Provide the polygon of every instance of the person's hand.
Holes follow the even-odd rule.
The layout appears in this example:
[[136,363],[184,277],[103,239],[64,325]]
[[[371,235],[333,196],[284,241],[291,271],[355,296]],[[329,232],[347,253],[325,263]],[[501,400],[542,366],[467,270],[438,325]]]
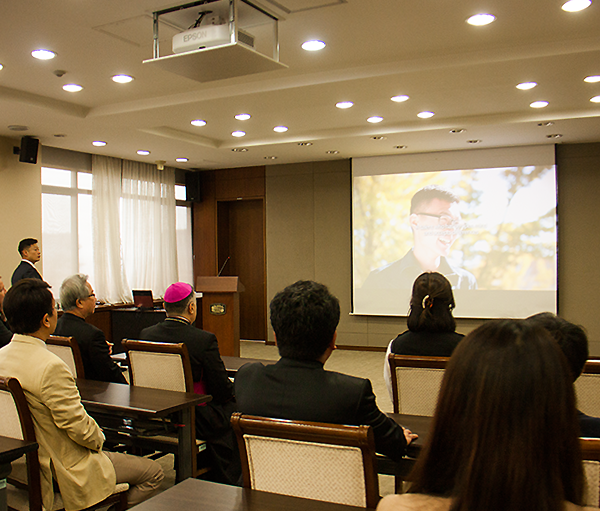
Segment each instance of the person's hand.
[[403,427],[403,429],[404,435],[406,439],[407,445],[411,443],[414,440],[418,438],[418,435],[413,433],[408,429]]
[[112,355],[112,349],[114,345],[115,344],[108,341],[106,341],[107,344],[109,348],[109,355]]

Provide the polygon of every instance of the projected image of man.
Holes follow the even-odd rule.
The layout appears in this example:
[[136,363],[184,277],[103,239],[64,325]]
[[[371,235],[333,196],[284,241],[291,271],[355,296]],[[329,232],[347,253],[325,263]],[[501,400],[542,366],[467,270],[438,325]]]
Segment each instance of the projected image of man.
[[453,244],[459,236],[464,225],[460,214],[458,197],[451,192],[435,185],[430,185],[421,189],[412,197],[409,221],[413,234],[414,246],[404,257],[388,265],[372,271],[366,279],[363,289],[378,288],[410,288],[416,278],[425,271],[435,271],[441,273],[450,281],[453,289],[477,289],[476,278],[469,272],[449,262],[447,258]]

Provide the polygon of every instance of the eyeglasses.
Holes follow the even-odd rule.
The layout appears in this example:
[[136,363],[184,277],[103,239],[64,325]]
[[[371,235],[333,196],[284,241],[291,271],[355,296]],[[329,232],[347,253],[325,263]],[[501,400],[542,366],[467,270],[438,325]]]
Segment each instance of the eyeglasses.
[[445,227],[451,228],[455,230],[462,230],[466,224],[460,220],[456,219],[450,215],[444,213],[440,214],[424,213],[415,213],[418,215],[433,217],[438,219],[438,225]]
[[94,293],[90,293],[92,294],[89,294],[87,298],[94,297],[94,299],[96,295]]

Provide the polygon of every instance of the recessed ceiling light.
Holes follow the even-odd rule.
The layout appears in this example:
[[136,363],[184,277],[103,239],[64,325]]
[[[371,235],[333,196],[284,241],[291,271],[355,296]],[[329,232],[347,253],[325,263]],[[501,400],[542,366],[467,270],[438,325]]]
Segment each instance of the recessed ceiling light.
[[265,156],[264,159],[270,160],[274,160],[277,159],[277,156]]
[[56,56],[55,52],[49,50],[43,49],[32,50],[31,55],[35,58],[41,60],[48,60],[52,59]]
[[330,150],[326,151],[326,154],[339,154],[339,151],[337,150]]
[[246,148],[232,148],[231,151],[236,152],[248,152],[248,149]]
[[326,46],[325,42],[318,40],[308,40],[310,41],[306,41],[302,44],[302,48],[307,51],[317,51],[321,50]]
[[468,140],[467,143],[472,144],[477,144],[482,142],[482,140],[478,139],[471,139],[473,140]]
[[137,153],[138,155],[142,155],[145,156],[150,154],[150,151],[146,150],[138,150]]
[[584,81],[588,83],[596,83],[600,82],[600,75],[591,75],[584,78]]
[[0,63],[0,70],[2,70],[4,66],[2,66],[4,65]]
[[591,5],[591,0],[569,0],[562,5],[562,10],[569,12],[577,12],[585,9]]
[[420,118],[425,119],[433,117],[435,114],[434,112],[428,111],[424,111],[419,113],[416,115]]
[[180,158],[176,158],[175,161],[181,163],[188,162],[189,160],[188,158],[182,157]]
[[107,145],[108,144],[104,141],[94,141],[93,140],[92,145],[98,147],[103,147]]
[[388,138],[385,136],[373,136],[369,138],[373,139],[371,140],[375,140],[382,141],[380,140],[385,140]]
[[550,134],[545,136],[548,138],[553,139],[557,139],[562,137],[564,135],[560,134],[556,133],[557,134]]
[[280,133],[282,133],[288,131],[288,127],[284,126],[277,126],[273,128],[273,131]]
[[552,121],[548,121],[544,122],[541,122],[536,125],[539,127],[548,127],[554,125],[554,122]]
[[383,121],[383,117],[377,116],[374,116],[367,118],[367,122],[372,123],[378,123]]
[[232,136],[237,137],[242,137],[246,135],[247,134],[243,131],[233,131],[231,134]]
[[403,150],[401,149],[405,149],[408,147],[405,145],[398,145],[394,146],[394,149]]
[[494,15],[486,13],[481,13],[472,16],[466,20],[470,25],[477,26],[483,26],[487,25],[491,23],[496,19]]
[[311,142],[300,142],[296,145],[301,146],[311,146],[314,144]]
[[62,87],[64,91],[71,92],[77,92],[82,90],[83,88],[83,86],[76,84],[66,84]]
[[595,96],[591,98],[590,101],[594,103],[600,103],[600,96]]
[[452,134],[458,134],[463,133],[467,130],[461,128],[457,128],[455,129],[451,129],[449,132]]
[[537,86],[537,83],[535,82],[523,82],[516,85],[516,88],[522,90],[529,90]]
[[200,119],[196,119],[191,121],[191,124],[195,126],[204,126],[208,123],[205,121]]
[[547,106],[548,106],[549,103],[546,101],[535,101],[530,104],[530,107],[535,108],[543,108]]
[[9,130],[14,131],[25,131],[29,130],[29,128],[28,126],[20,125],[9,125],[8,128]]
[[251,115],[246,113],[242,113],[244,114],[239,114],[235,115],[235,119],[245,121],[243,120],[247,120],[251,118]]
[[113,76],[112,79],[114,82],[122,84],[128,83],[134,80],[135,79],[131,76],[122,74],[118,74]]
[[336,107],[340,109],[347,109],[352,107],[354,103],[350,101],[344,101],[336,103]]
[[391,97],[391,100],[398,103],[407,101],[409,98],[409,96],[407,95],[399,95]]

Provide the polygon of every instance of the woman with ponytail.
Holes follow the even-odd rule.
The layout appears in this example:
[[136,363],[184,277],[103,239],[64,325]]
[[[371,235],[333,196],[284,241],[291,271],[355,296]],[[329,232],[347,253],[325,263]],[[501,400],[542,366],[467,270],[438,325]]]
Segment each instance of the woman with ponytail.
[[464,335],[455,332],[456,323],[452,314],[455,304],[451,284],[442,274],[435,272],[427,272],[422,274],[414,281],[409,314],[407,320],[408,330],[399,335],[389,343],[384,362],[384,378],[391,396],[391,377],[388,360],[389,353],[405,355],[449,357]]

